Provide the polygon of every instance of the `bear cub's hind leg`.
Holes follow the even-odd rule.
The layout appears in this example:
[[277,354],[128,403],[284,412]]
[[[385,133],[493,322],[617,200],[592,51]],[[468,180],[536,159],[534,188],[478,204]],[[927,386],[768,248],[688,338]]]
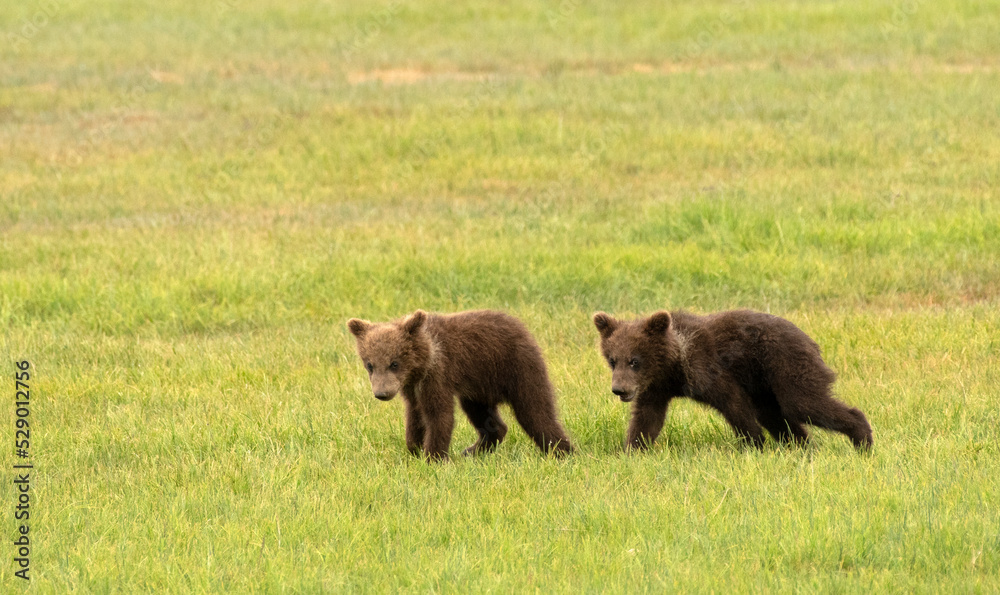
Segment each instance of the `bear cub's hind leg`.
[[543,452],[548,453],[554,449],[558,455],[569,454],[574,450],[565,432],[557,418],[551,388],[538,388],[534,394],[529,387],[525,387],[509,402],[518,422],[527,434]]
[[793,444],[804,447],[809,441],[809,435],[807,430],[801,423],[784,417],[776,403],[768,406],[759,406],[757,414],[758,420],[764,427],[780,444]]
[[496,406],[490,406],[467,399],[461,399],[459,403],[479,435],[479,439],[475,443],[464,450],[462,455],[472,455],[492,452],[503,440],[507,432],[507,427],[500,416]]
[[706,401],[720,412],[737,435],[751,445],[759,449],[764,445],[764,430],[758,420],[757,413],[750,398],[738,384],[727,379],[718,379],[716,391],[709,394]]
[[809,424],[841,433],[849,437],[856,449],[864,451],[869,449],[873,446],[872,430],[867,418],[859,409],[851,407],[833,397],[831,393],[832,373],[828,373],[822,378],[796,382],[774,382],[773,389],[783,414],[790,424]]

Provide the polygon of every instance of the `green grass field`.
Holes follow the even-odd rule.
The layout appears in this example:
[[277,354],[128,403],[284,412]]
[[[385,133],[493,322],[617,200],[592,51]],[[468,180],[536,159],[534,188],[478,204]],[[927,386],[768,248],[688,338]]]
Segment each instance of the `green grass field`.
[[[0,10],[0,353],[5,364],[0,591],[53,593],[220,592],[997,592],[1000,588],[1000,216],[1000,2],[628,2],[330,2],[34,0]],[[719,415],[685,400],[671,407],[664,434],[649,454],[621,453],[628,408],[614,399],[589,316],[597,309],[628,317],[667,307],[704,311],[751,307],[790,318],[817,340],[838,376],[839,398],[866,411],[876,434],[874,452],[858,456],[845,437],[816,430],[810,448],[743,449]],[[448,465],[427,464],[405,452],[401,402],[376,402],[344,322],[352,316],[385,321],[418,308],[441,312],[496,307],[523,318],[545,351],[564,423],[580,451],[564,461],[542,457],[515,423],[498,453],[473,460],[455,456],[474,439],[472,427],[460,416]],[[31,361],[31,584],[15,574],[14,362]]]

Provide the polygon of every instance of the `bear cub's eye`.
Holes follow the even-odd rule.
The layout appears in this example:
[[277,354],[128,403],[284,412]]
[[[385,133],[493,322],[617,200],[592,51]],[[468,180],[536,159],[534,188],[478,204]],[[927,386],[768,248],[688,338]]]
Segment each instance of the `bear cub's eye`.
[[638,368],[640,363],[638,359],[639,358],[632,357],[629,362],[629,366],[633,369],[637,369]]
[[373,373],[374,367],[370,362],[365,362],[365,367],[369,373],[369,374]]
[[398,362],[394,361],[392,361],[389,366],[389,370],[396,371],[399,367],[399,366]]
[[617,361],[613,358],[609,358],[608,362],[610,366],[610,367],[614,368],[616,365]]

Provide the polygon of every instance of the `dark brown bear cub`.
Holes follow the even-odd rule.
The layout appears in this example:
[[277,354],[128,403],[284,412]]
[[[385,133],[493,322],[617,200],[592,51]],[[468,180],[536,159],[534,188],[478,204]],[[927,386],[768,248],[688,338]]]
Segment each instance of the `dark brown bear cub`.
[[625,402],[633,402],[632,416],[626,439],[626,448],[645,448],[655,441],[663,425],[668,404],[673,397],[688,397],[719,410],[737,434],[758,447],[764,443],[763,427],[778,441],[804,443],[809,439],[804,423],[846,434],[857,449],[870,449],[873,435],[864,413],[833,398],[830,391],[836,375],[823,362],[818,345],[801,330],[785,319],[762,313],[743,310],[700,316],[681,311],[659,311],[647,318],[622,322],[601,311],[594,315],[594,323],[601,335],[600,349],[613,371],[612,392]]
[[386,402],[401,392],[405,402],[407,447],[414,454],[421,452],[433,459],[447,459],[454,423],[454,398],[456,394],[462,408],[479,434],[479,439],[464,452],[470,454],[492,451],[505,437],[507,429],[497,410],[499,404],[508,403],[520,425],[543,451],[572,452],[572,446],[556,415],[554,392],[538,345],[520,321],[503,313],[485,310],[435,316],[419,310],[401,321],[377,324],[355,319],[348,320],[348,328],[357,340],[357,350],[369,374],[375,397]]

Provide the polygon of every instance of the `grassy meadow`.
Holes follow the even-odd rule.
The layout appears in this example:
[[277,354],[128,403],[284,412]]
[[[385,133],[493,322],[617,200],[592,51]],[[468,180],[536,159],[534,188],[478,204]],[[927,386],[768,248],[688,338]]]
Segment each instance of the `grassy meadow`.
[[[1000,102],[1000,1],[761,2],[415,1],[342,2],[31,0],[0,10],[0,352],[5,370],[0,591],[49,593],[356,592],[997,592],[1000,588]],[[866,413],[876,434],[873,453],[859,456],[843,436],[815,430],[811,447],[742,449],[720,416],[683,399],[671,407],[664,433],[650,453],[620,452],[629,409],[614,398],[589,316],[597,309],[628,317],[667,307],[706,312],[738,306],[787,316],[817,340],[838,376],[838,396]],[[350,317],[393,319],[418,308],[441,312],[492,307],[522,317],[545,351],[562,418],[580,452],[564,460],[542,457],[506,411],[511,433],[495,454],[472,460],[457,456],[474,435],[459,413],[450,464],[429,464],[406,454],[401,401],[376,402],[344,322]],[[31,582],[14,577],[14,361],[31,361]]]

